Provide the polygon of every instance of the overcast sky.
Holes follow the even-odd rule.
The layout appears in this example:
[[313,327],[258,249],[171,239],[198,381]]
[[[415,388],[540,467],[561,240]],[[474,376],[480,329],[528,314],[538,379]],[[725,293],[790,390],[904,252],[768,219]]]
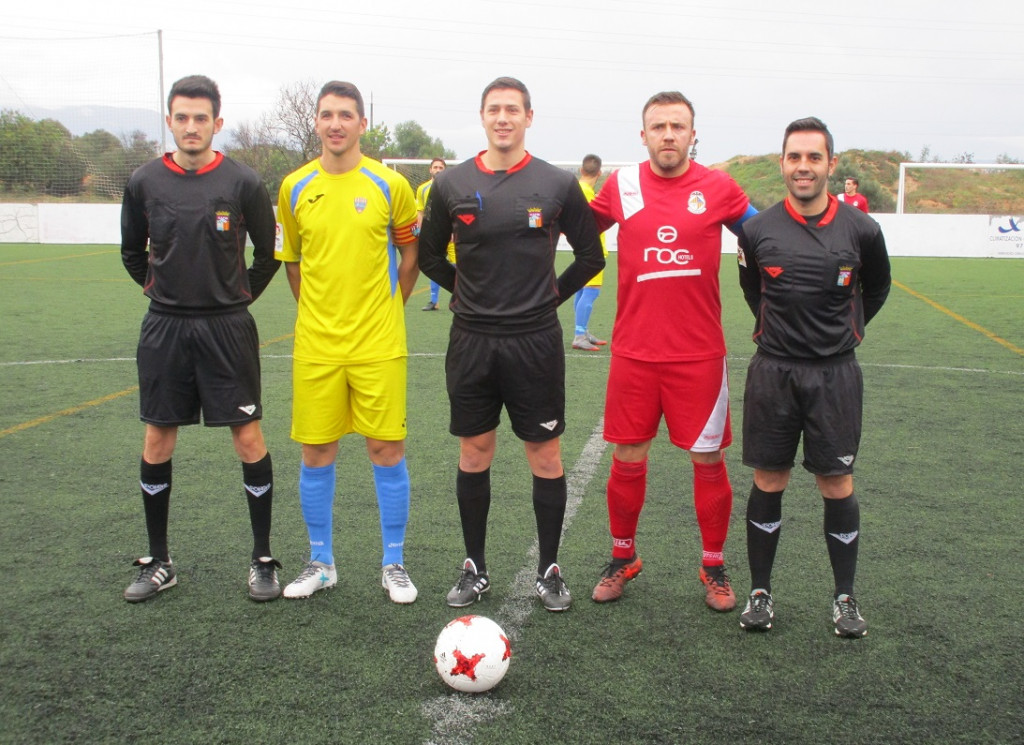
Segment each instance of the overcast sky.
[[[226,130],[271,110],[282,85],[309,78],[318,85],[331,78],[353,81],[373,105],[373,121],[390,125],[413,118],[465,159],[485,145],[478,114],[480,91],[493,77],[510,74],[524,81],[532,93],[535,116],[526,147],[547,160],[574,160],[594,151],[608,161],[636,161],[647,156],[639,140],[640,112],[647,97],[660,90],[680,90],[695,102],[699,160],[710,164],[743,154],[778,153],[785,124],[804,115],[818,115],[832,128],[838,151],[851,148],[907,151],[916,159],[925,147],[945,161],[967,151],[978,162],[991,162],[1002,153],[1024,161],[1024,17],[1010,0],[896,0],[841,3],[653,0],[502,0],[382,0],[378,2],[234,0],[165,3],[113,0],[49,0],[6,8],[0,34],[0,105],[9,108],[28,102],[26,75],[2,50],[21,40],[91,38],[88,42],[37,42],[33,48],[58,51],[57,61],[32,86],[55,107],[83,95],[92,104],[120,101],[101,70],[92,69],[83,48],[95,50],[97,60],[122,43],[101,38],[162,30],[165,84],[191,72],[210,75],[221,85]],[[155,70],[155,41],[141,36],[146,45],[113,64]],[[82,76],[68,85],[63,75]]]

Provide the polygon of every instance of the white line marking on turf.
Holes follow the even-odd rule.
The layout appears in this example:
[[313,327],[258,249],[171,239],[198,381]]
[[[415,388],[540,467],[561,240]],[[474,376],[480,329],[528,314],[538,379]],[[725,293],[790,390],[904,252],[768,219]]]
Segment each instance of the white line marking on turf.
[[[934,366],[881,363],[874,363],[859,361],[862,367],[885,369],[897,369],[922,371],[975,373],[1014,376],[1024,376],[1024,371],[944,366]],[[7,367],[37,365],[59,365],[75,363],[112,363],[135,362],[135,357],[115,357],[113,358],[76,358],[72,359],[13,361],[0,362],[0,367]],[[408,356],[412,358],[445,358],[445,353],[415,353]],[[292,354],[282,354],[276,355],[267,354],[261,355],[261,359],[292,359]],[[576,358],[601,360],[606,358],[595,355],[572,355]],[[731,356],[727,359],[731,362],[748,362],[750,358],[746,357]]]
[[[474,736],[474,725],[491,721],[514,710],[513,704],[482,695],[461,694],[454,692],[426,701],[421,708],[423,716],[432,722],[431,738],[423,745],[464,745],[471,742]],[[526,620],[538,607],[534,586],[539,552],[538,544],[535,539],[528,553],[527,564],[517,573],[510,586],[508,594],[493,616],[512,641],[518,640]],[[603,438],[603,416],[598,422],[567,477],[567,501],[562,536],[573,520],[588,485],[595,475],[607,445]]]

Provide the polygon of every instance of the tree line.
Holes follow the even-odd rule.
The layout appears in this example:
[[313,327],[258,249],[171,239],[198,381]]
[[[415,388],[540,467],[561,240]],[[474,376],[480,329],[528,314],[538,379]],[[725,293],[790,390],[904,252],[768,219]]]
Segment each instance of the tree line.
[[[15,110],[0,111],[0,193],[6,199],[70,198],[87,201],[119,201],[128,178],[136,168],[159,155],[159,143],[139,130],[117,136],[103,129],[75,136],[60,122],[53,119],[35,120]],[[315,129],[316,87],[308,80],[281,87],[275,107],[252,122],[244,122],[229,131],[230,142],[222,148],[229,155],[259,172],[271,195],[275,197],[281,182],[287,174],[320,154],[320,141]],[[412,120],[398,123],[392,131],[384,122],[370,127],[361,139],[362,152],[373,158],[455,158],[455,153],[438,138],[432,138],[420,124]]]

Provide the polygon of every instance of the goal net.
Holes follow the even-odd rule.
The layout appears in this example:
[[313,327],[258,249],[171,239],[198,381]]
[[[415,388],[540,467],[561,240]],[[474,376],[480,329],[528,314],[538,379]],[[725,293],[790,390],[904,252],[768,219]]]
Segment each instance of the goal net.
[[118,201],[131,170],[158,154],[163,137],[159,31],[134,35],[70,38],[0,38],[0,202],[76,201]]

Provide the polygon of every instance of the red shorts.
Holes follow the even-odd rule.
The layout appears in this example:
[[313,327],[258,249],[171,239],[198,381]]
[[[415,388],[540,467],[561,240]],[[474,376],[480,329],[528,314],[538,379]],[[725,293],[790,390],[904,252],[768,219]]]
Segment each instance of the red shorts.
[[636,444],[654,439],[663,415],[667,426],[671,442],[681,449],[698,452],[714,452],[728,447],[732,442],[729,406],[728,372],[725,358],[693,362],[646,362],[612,355],[607,386],[604,429],[604,440],[617,444]]

